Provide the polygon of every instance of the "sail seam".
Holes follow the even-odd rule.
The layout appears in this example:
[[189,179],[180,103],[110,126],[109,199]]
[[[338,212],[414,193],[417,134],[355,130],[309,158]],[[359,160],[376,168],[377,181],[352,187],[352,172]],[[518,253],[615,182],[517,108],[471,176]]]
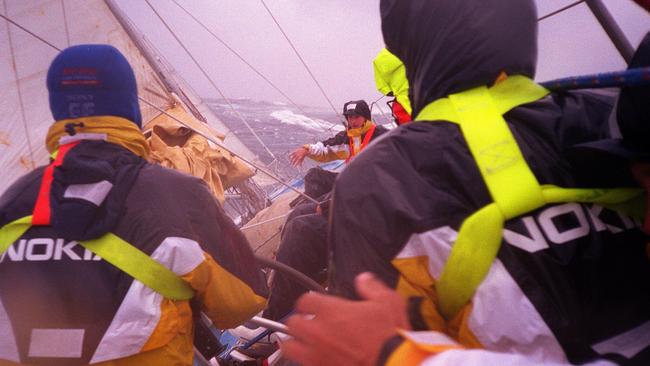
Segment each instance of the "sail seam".
[[[35,169],[35,162],[33,148],[29,131],[26,120],[25,112],[25,108],[21,89],[21,85],[18,73],[13,42],[12,37],[11,28],[9,25],[9,20],[5,18],[6,22],[5,23],[7,31],[7,35],[11,56],[12,67],[16,84],[16,88],[20,106],[20,112],[23,125],[28,146],[29,152],[31,169]],[[7,4],[3,0],[3,9],[5,14],[8,14]]]

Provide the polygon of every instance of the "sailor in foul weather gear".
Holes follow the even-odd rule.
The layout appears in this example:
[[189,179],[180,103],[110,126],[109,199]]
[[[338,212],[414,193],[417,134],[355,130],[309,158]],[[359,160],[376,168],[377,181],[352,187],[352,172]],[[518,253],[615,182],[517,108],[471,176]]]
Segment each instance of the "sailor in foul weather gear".
[[367,103],[362,100],[357,100],[344,103],[343,114],[346,118],[347,126],[346,130],[340,132],[332,138],[312,144],[307,144],[295,150],[291,154],[291,161],[294,166],[301,165],[305,157],[320,162],[327,162],[337,160],[345,160],[348,162],[357,155],[373,140],[388,130],[382,126],[375,125],[371,119],[371,112]]
[[149,148],[140,130],[141,121],[135,76],[128,62],[117,49],[106,45],[78,45],[62,51],[51,64],[47,79],[51,109],[55,122],[47,134],[47,147],[53,159],[49,165],[38,168],[19,179],[0,198],[0,365],[193,365],[193,308],[201,310],[220,328],[234,327],[260,311],[265,305],[266,288],[264,280],[246,240],[216,201],[205,184],[196,178],[146,162]]
[[398,125],[409,123],[412,119],[411,115],[412,110],[409,98],[409,86],[404,65],[402,61],[385,48],[383,48],[373,61],[374,73],[376,86],[378,91],[387,96],[394,97],[387,103],[390,108],[393,117]]
[[[371,272],[407,299],[410,326],[386,339],[378,361],[390,365],[425,365],[650,364],[650,278],[649,237],[639,228],[643,215],[643,193],[625,161],[594,155],[587,159],[577,150],[586,144],[613,137],[610,121],[615,99],[613,93],[584,91],[551,93],[533,82],[537,56],[537,16],[534,1],[513,0],[469,0],[463,1],[381,0],[382,29],[387,48],[405,63],[415,122],[394,130],[371,146],[342,172],[335,184],[329,240],[332,253],[330,285],[335,293],[366,301],[345,303],[326,309],[325,302],[309,295],[298,301],[299,313],[316,314],[315,323],[299,315],[288,322],[297,342],[287,345],[289,353],[299,360],[309,360],[311,335],[324,336],[328,318],[340,326],[334,331],[345,341],[346,328],[336,316],[346,308],[381,305],[368,292],[356,293],[353,283],[358,273]],[[628,137],[644,140],[647,154],[649,137],[647,124]],[[636,106],[647,112],[647,101]]]
[[[277,251],[276,260],[289,266],[304,274],[318,283],[324,282],[328,262],[327,249],[327,229],[331,192],[337,173],[329,171],[317,167],[309,170],[304,178],[306,195],[315,199],[320,203],[316,204],[301,197],[291,203],[297,203],[290,213],[283,227],[280,244]],[[280,320],[291,311],[297,298],[309,290],[298,284],[293,278],[282,273],[276,272],[271,283],[268,305],[263,316],[274,320]]]

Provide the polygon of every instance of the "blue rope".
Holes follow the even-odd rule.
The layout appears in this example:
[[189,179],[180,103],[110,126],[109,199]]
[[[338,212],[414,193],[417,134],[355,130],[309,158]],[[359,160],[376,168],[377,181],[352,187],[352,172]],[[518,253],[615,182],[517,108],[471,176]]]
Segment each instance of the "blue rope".
[[552,91],[558,91],[578,89],[619,87],[638,86],[650,86],[650,67],[642,67],[621,71],[578,76],[570,77],[553,80],[540,83],[544,87]]

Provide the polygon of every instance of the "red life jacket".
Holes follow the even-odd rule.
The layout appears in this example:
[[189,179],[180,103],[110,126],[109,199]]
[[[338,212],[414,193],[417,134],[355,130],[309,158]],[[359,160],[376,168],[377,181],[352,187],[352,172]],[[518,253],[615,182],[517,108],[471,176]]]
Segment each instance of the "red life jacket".
[[402,125],[412,121],[411,115],[407,112],[401,104],[395,99],[391,105],[391,110],[394,117],[396,121],[399,125]]

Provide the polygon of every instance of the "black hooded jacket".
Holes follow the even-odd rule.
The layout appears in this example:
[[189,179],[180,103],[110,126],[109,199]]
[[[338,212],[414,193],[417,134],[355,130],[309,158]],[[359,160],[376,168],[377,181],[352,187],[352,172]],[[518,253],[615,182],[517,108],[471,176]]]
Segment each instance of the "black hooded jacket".
[[[549,205],[506,222],[503,243],[487,277],[476,291],[471,303],[452,319],[444,320],[437,311],[435,285],[463,220],[492,201],[458,125],[444,121],[420,121],[392,130],[359,155],[339,177],[335,185],[329,238],[332,258],[331,284],[339,294],[354,298],[353,278],[364,270],[373,272],[410,299],[412,327],[417,330],[431,329],[447,333],[462,345],[524,355],[537,362],[561,362],[582,363],[604,357],[618,363],[649,364],[650,358],[650,267],[646,250],[647,237],[638,228],[638,221],[595,205],[570,203]],[[445,96],[479,86],[492,85],[501,73],[534,77],[537,45],[536,12],[533,0],[381,0],[382,29],[387,48],[405,63],[414,117],[428,104]],[[627,187],[635,184],[626,167],[618,161],[572,160],[568,152],[573,145],[610,138],[610,117],[615,98],[612,93],[574,92],[553,94],[505,113],[504,117],[538,183],[566,187]],[[621,334],[647,340],[622,347],[612,345]]]
[[[103,141],[82,141],[67,153],[61,165],[54,170],[50,199],[51,226],[33,226],[0,255],[0,365],[6,360],[29,365],[82,365],[123,358],[125,364],[192,364],[192,315],[188,301],[172,301],[164,298],[121,270],[79,245],[78,240],[94,239],[110,232],[139,249],[184,279],[194,291],[193,305],[205,312],[220,327],[232,327],[246,320],[263,308],[267,289],[245,238],[228,217],[201,180],[145,161],[121,146]],[[33,213],[44,173],[42,166],[21,178],[0,196],[0,228]],[[134,362],[130,357],[140,357]]]

